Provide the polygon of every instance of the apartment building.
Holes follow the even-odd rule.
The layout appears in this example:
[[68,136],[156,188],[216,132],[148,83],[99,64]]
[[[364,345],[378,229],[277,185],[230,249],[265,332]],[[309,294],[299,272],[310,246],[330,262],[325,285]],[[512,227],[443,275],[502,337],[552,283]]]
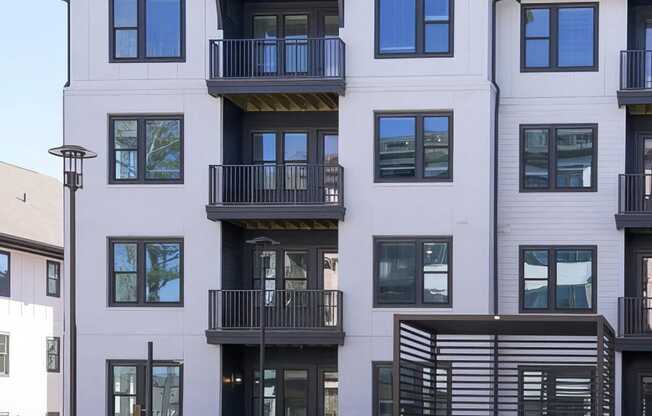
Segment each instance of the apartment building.
[[[85,188],[77,195],[78,414],[132,415],[151,401],[150,415],[483,415],[647,415],[652,409],[652,334],[648,266],[652,258],[652,178],[650,112],[652,101],[651,3],[646,0],[550,1],[536,0],[85,0],[70,2],[70,81],[64,92],[65,143],[83,145],[99,154],[84,167]],[[153,365],[148,366],[147,342],[153,342]]]
[[61,183],[53,178],[0,161],[0,265],[0,415],[43,416],[63,415],[64,371],[65,364],[62,353],[65,346],[63,304],[66,295],[62,284],[63,274],[63,211]]

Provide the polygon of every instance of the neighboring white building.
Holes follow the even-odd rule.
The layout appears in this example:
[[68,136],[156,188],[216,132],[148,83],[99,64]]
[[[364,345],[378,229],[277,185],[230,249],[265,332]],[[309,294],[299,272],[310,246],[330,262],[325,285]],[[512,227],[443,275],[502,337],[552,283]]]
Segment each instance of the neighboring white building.
[[[153,415],[256,415],[262,403],[266,415],[304,416],[434,414],[511,415],[562,411],[578,414],[644,415],[652,405],[652,330],[649,323],[652,210],[652,109],[652,35],[652,4],[646,0],[547,1],[533,0],[83,0],[70,2],[70,83],[64,90],[65,143],[87,146],[99,156],[85,164],[84,189],[77,193],[78,414],[128,415],[147,400],[147,342],[154,342]],[[265,344],[262,401],[260,383],[260,344]]]
[[0,265],[0,414],[27,416],[51,416],[63,414],[64,374],[65,363],[62,354],[65,343],[64,330],[64,312],[65,292],[62,285],[63,273],[63,215],[62,186],[58,180],[23,168],[0,162]]

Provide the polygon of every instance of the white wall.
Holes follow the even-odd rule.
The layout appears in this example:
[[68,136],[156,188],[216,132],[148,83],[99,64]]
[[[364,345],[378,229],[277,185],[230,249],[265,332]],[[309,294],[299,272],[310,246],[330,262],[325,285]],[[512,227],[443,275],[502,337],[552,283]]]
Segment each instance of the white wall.
[[0,245],[0,250],[10,252],[11,298],[0,297],[0,333],[9,335],[10,341],[9,354],[9,377],[0,376],[0,412],[7,412],[11,415],[28,416],[43,416],[47,412],[61,412],[63,391],[62,376],[65,363],[62,356],[60,361],[61,373],[48,373],[46,365],[46,337],[60,337],[60,348],[64,348],[62,303],[66,298],[46,297],[46,263],[48,258],[5,248]]

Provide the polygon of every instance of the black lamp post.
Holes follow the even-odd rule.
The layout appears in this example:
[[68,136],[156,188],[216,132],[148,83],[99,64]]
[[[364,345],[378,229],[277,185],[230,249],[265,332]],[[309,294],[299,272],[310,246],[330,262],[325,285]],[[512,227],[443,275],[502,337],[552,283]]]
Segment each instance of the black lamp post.
[[50,149],[49,153],[55,156],[63,158],[64,166],[63,174],[64,180],[64,187],[69,189],[70,206],[69,211],[70,225],[69,256],[70,254],[69,268],[70,290],[69,294],[70,310],[70,365],[69,384],[70,416],[76,416],[77,412],[76,394],[77,376],[76,372],[77,364],[76,350],[77,338],[76,315],[76,247],[75,224],[75,194],[77,190],[83,188],[83,163],[84,159],[96,158],[97,154],[81,146],[71,145],[65,145]]

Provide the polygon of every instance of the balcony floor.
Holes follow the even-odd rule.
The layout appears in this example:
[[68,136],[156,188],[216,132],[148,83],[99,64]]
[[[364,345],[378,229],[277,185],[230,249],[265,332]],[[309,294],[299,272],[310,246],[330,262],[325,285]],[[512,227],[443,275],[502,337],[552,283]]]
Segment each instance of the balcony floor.
[[273,206],[229,205],[207,205],[206,209],[208,219],[214,221],[226,221],[234,223],[247,229],[279,229],[290,230],[337,229],[338,221],[343,221],[346,209],[341,206],[315,205]]
[[[343,345],[345,336],[344,332],[338,329],[293,329],[289,330],[269,329],[265,331],[265,344],[278,346],[299,345],[323,346],[334,345]],[[260,331],[256,329],[235,329],[221,330],[206,330],[207,344],[218,345],[258,345],[260,342]]]
[[652,210],[651,212],[637,213],[627,213],[615,214],[616,225],[618,229],[626,229],[637,228],[641,229],[652,228]]

